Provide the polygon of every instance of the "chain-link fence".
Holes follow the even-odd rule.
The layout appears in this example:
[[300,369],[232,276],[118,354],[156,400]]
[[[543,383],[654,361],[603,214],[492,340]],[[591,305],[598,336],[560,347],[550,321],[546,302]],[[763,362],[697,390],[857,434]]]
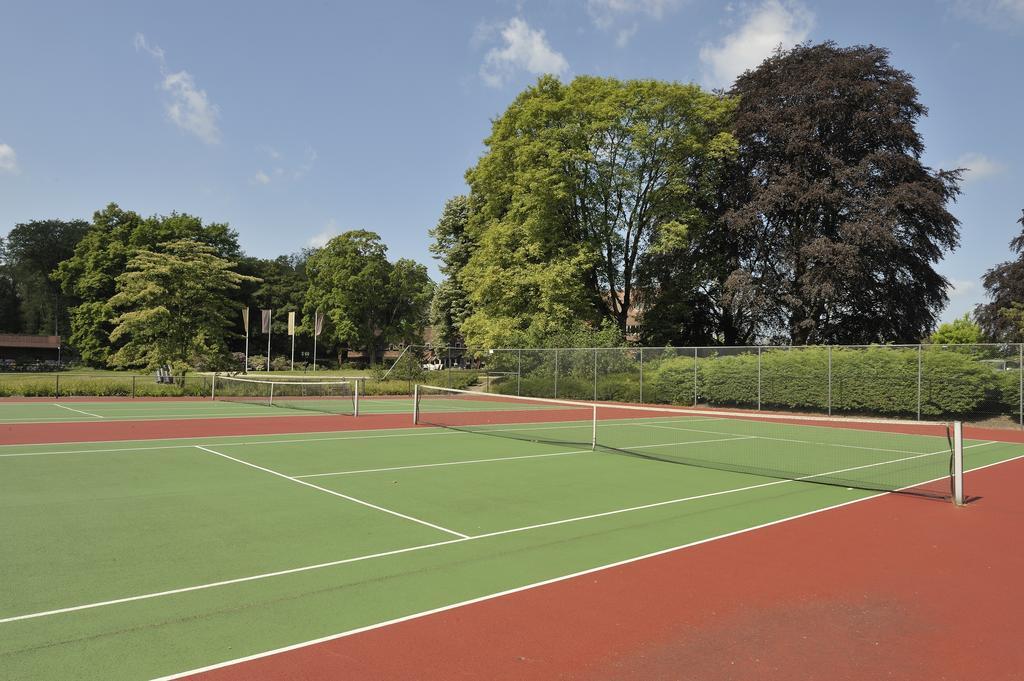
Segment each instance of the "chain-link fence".
[[475,385],[478,390],[524,396],[653,404],[665,404],[844,415],[877,416],[925,420],[955,417],[975,423],[1024,426],[1022,344],[920,345],[654,348],[648,347],[602,348],[532,348],[526,349],[422,348],[415,353],[441,360],[436,372],[427,372],[422,381],[455,388]]

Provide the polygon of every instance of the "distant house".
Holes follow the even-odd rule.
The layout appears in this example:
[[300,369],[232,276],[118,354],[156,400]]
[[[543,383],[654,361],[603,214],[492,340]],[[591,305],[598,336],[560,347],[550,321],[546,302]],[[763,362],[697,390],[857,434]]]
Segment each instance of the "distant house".
[[24,334],[0,334],[0,370],[50,370],[58,368],[60,358],[61,336],[43,336]]

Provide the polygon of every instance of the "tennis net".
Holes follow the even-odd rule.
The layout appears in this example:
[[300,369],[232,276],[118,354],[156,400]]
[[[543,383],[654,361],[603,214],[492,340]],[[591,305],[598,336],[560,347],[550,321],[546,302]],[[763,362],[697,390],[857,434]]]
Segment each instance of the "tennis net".
[[215,376],[211,395],[216,400],[254,404],[326,413],[359,416],[359,382],[346,380],[329,381],[289,380],[285,381],[252,379],[233,376]]
[[598,451],[736,473],[869,490],[895,492],[962,502],[962,430],[958,423],[909,422],[640,406],[520,397],[420,385],[414,392],[414,423],[485,435]]

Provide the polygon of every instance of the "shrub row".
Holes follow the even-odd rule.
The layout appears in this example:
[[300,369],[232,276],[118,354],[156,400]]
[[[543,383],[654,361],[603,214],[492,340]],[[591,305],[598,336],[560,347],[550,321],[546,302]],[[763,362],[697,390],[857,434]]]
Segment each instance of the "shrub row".
[[[827,411],[830,403],[833,412],[895,416],[914,416],[918,410],[918,349],[878,347],[859,349],[834,348],[832,352],[831,396],[829,389],[829,353],[827,348],[772,349],[761,352],[759,380],[757,352],[697,359],[696,380],[697,402],[714,406],[757,407],[759,394],[761,408],[807,411]],[[972,353],[926,347],[921,354],[920,412],[923,417],[1018,414],[1020,406],[1020,374],[1018,368],[1005,369],[985,363]],[[694,404],[694,358],[678,356],[644,363],[643,400],[649,403],[688,405]],[[626,402],[640,401],[639,366],[598,374],[597,399]],[[593,399],[595,386],[592,373],[581,371],[558,376],[557,397],[569,399]],[[554,372],[550,366],[537,366],[534,372],[522,376],[518,384],[521,395],[554,398]],[[496,382],[495,390],[514,395],[517,386],[514,378]]]

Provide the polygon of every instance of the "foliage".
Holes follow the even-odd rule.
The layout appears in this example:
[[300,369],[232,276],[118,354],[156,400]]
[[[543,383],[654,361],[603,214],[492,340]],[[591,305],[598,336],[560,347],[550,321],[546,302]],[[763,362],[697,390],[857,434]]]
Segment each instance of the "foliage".
[[383,351],[389,344],[418,342],[420,333],[426,321],[433,289],[425,267],[409,260],[401,259],[392,264],[386,258],[386,248],[377,234],[363,230],[345,232],[334,238],[307,259],[306,268],[310,282],[304,304],[305,317],[311,324],[315,310],[321,309],[325,314],[324,336],[340,345],[367,351],[371,364],[375,364]]
[[66,334],[69,324],[68,305],[57,283],[50,279],[50,275],[61,261],[71,256],[76,246],[88,229],[88,223],[81,220],[34,220],[26,223],[17,224],[10,232],[6,240],[4,259],[9,274],[12,278],[19,306],[20,328],[14,330],[32,334]]
[[[983,283],[990,302],[976,306],[975,316],[985,335],[997,341],[1014,342],[1024,342],[1024,228],[1010,243],[1010,250],[1016,254],[1015,259],[1003,262],[988,270],[983,277]],[[1018,222],[1024,227],[1024,210]]]
[[[296,312],[297,329],[295,343],[296,361],[303,357],[305,351],[311,359],[312,351],[312,320],[303,326],[302,310],[308,282],[305,270],[306,261],[312,251],[302,251],[296,254],[280,256],[274,259],[265,259],[246,257],[239,260],[238,272],[257,278],[257,282],[242,286],[237,297],[239,310],[231,317],[233,331],[239,334],[245,334],[240,312],[240,307],[249,306],[252,317],[257,322],[250,325],[250,352],[258,355],[266,352],[266,339],[257,340],[261,335],[259,320],[261,308],[273,310],[271,325],[271,357],[286,356],[290,363],[292,343],[288,333],[288,312]],[[323,358],[331,348],[319,347],[319,354]]]
[[475,248],[460,274],[474,311],[461,327],[470,345],[501,346],[522,332],[542,339],[563,328],[597,328],[603,319],[611,321],[622,334],[637,304],[636,293],[649,251],[673,252],[683,247],[683,227],[702,222],[698,197],[714,191],[714,172],[704,170],[719,165],[735,151],[732,137],[723,130],[735,101],[703,92],[698,86],[654,81],[621,81],[610,78],[579,77],[566,86],[548,75],[522,93],[493,125],[486,155],[466,174],[473,198],[468,231]]
[[204,225],[200,219],[186,214],[173,213],[168,216],[153,216],[145,219],[112,203],[95,213],[91,225],[75,247],[73,255],[62,262],[52,276],[65,294],[79,300],[78,305],[71,310],[71,326],[70,343],[80,354],[84,362],[90,365],[105,365],[111,355],[110,337],[117,313],[108,301],[116,294],[117,278],[124,271],[130,259],[140,250],[153,250],[159,243],[187,239],[209,245],[218,257],[233,260],[240,255],[236,233],[225,224],[216,223]]
[[470,209],[469,198],[460,194],[448,200],[444,207],[441,218],[429,234],[434,241],[430,246],[430,251],[440,262],[440,270],[447,278],[436,287],[430,310],[430,322],[435,332],[435,342],[442,345],[458,345],[464,342],[461,332],[461,324],[469,316],[471,308],[461,280],[461,272],[472,254],[474,243],[467,233]]
[[183,239],[159,244],[154,250],[140,250],[127,262],[126,271],[116,278],[117,293],[108,302],[118,313],[109,339],[121,345],[109,360],[114,366],[154,368],[169,364],[183,371],[201,362],[211,364],[228,357],[227,338],[229,323],[228,318],[234,309],[230,297],[242,282],[253,279],[233,271],[234,263],[218,256],[214,247],[196,241]]
[[4,239],[0,237],[0,332],[16,333],[21,331],[21,303],[17,289],[13,269],[8,261]]
[[891,66],[888,51],[874,46],[842,48],[828,42],[780,51],[738,78],[730,92],[740,98],[733,129],[740,146],[739,160],[726,191],[727,210],[722,218],[720,240],[735,247],[736,262],[723,283],[725,304],[750,328],[751,338],[800,344],[819,343],[913,342],[929,334],[947,301],[947,282],[933,266],[959,242],[958,221],[946,208],[959,192],[960,170],[934,172],[920,162],[924,146],[915,125],[928,112],[920,102],[910,75]]
[[967,313],[951,322],[941,324],[936,331],[929,336],[928,342],[934,344],[977,344],[983,342],[981,327],[971,319]]

